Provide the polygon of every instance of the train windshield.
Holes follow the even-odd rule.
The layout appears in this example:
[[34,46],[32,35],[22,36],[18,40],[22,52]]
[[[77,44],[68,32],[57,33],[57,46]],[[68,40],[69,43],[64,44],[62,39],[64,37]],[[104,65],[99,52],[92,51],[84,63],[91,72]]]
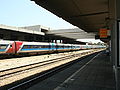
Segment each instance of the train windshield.
[[4,51],[8,46],[8,44],[0,44],[0,51]]

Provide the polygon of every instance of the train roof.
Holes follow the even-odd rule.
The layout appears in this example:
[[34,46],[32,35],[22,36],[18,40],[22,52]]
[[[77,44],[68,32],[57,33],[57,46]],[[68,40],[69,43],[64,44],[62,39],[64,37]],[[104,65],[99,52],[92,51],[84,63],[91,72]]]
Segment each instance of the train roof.
[[4,40],[0,40],[0,44],[10,44],[14,42],[15,41],[10,41]]
[[49,43],[41,42],[23,42],[24,45],[49,45]]

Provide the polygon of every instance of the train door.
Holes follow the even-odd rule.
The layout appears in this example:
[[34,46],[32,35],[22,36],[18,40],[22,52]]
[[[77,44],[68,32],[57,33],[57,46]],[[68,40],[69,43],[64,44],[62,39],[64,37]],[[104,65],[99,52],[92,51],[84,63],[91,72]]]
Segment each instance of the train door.
[[15,41],[14,43],[15,49],[15,53],[19,53],[18,52],[20,49],[23,43],[24,42],[19,41]]
[[56,49],[56,43],[50,43],[50,50],[55,51]]

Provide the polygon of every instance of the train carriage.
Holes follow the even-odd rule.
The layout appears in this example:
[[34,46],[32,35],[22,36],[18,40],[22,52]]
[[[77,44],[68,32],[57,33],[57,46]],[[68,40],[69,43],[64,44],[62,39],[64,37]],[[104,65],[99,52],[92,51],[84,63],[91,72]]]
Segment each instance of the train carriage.
[[74,50],[80,50],[81,49],[81,45],[74,44],[73,47]]
[[72,50],[72,45],[70,44],[64,44],[64,49],[65,51],[69,51]]
[[56,43],[49,43],[50,47],[49,49],[51,53],[52,52],[53,52],[57,50],[57,46]]
[[38,54],[36,53],[40,54],[54,52],[58,51],[56,52],[66,51],[75,50],[90,49],[102,48],[106,48],[106,46],[100,45],[83,45],[73,44],[69,44],[53,43],[37,42],[33,42],[17,41],[0,41],[0,54],[9,54],[7,55],[12,54],[16,55],[21,54],[33,54],[31,53]]
[[59,51],[64,51],[64,44],[58,43],[56,45],[56,49],[59,53]]
[[[50,44],[49,43],[35,42],[22,42],[22,44],[17,52],[18,53],[26,53],[39,52],[48,52],[50,49]],[[17,41],[17,43],[18,43],[18,42]]]

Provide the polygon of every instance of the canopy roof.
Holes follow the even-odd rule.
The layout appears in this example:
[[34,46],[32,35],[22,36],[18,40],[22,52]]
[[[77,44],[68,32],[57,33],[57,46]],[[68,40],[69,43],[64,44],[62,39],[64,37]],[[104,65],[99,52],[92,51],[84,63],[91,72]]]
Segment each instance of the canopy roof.
[[67,21],[76,26],[88,32],[98,32],[99,29],[105,27],[109,27],[111,24],[112,19],[111,21],[112,17],[113,18],[112,12],[112,8],[111,8],[113,4],[112,0],[31,0],[33,1],[37,2],[36,3],[44,8],[45,8],[53,13]]

